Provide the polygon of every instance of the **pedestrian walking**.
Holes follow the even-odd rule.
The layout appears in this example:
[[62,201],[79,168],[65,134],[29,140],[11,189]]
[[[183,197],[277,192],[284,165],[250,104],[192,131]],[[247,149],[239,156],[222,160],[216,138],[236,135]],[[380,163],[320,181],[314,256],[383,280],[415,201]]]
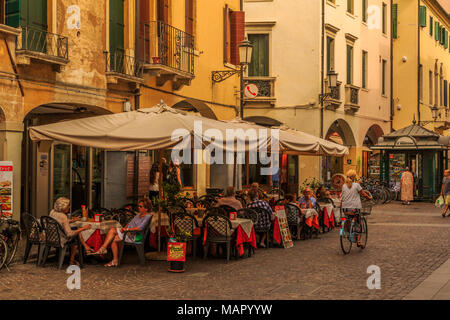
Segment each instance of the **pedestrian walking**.
[[401,177],[401,199],[403,204],[409,205],[410,203],[413,199],[414,179],[413,175],[410,171],[408,166],[402,174]]
[[445,203],[444,210],[442,214],[442,215],[445,219],[450,202],[450,170],[445,170],[444,172],[444,176],[440,195],[443,196]]

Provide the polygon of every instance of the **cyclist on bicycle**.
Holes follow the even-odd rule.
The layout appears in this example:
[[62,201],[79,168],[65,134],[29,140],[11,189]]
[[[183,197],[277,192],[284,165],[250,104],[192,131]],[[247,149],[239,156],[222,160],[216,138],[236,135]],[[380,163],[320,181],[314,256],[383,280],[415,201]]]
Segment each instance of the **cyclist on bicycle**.
[[[360,194],[365,197],[371,199],[369,195],[363,191],[359,183],[356,182],[357,178],[356,171],[351,169],[347,171],[346,176],[347,176],[346,183],[343,185],[342,190],[341,198],[342,202],[342,211],[348,218],[353,216],[353,220],[360,229],[359,222],[359,214],[362,207]],[[357,239],[357,246],[362,247],[361,239],[361,234],[358,234]],[[345,227],[347,232],[349,230],[351,222],[347,218]],[[357,232],[361,232],[358,229]]]

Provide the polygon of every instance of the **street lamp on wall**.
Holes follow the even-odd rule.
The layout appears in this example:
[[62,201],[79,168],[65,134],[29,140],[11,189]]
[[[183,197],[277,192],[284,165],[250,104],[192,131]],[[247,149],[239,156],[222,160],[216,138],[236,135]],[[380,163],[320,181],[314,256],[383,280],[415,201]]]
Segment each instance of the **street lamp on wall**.
[[328,71],[327,75],[327,79],[328,87],[330,90],[331,91],[320,95],[319,97],[321,104],[324,102],[327,97],[331,97],[333,95],[333,91],[337,88],[338,74],[332,68]]
[[253,46],[249,40],[245,39],[239,44],[239,52],[240,66],[237,70],[216,71],[212,71],[212,80],[213,84],[221,82],[227,79],[236,74],[239,74],[240,78],[240,116],[243,120],[244,96],[244,72],[247,67],[251,62],[252,54],[253,50]]

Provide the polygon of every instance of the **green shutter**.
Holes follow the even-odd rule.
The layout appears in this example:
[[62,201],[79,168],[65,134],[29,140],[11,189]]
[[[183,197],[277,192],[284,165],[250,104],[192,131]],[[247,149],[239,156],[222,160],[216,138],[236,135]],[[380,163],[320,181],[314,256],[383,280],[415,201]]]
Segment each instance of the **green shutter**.
[[398,4],[393,4],[392,9],[393,28],[393,38],[396,39],[398,38]]
[[420,26],[422,27],[426,27],[427,23],[426,19],[427,15],[426,14],[426,9],[428,9],[424,6],[420,6],[419,12],[420,18]]
[[433,17],[430,16],[430,26],[429,26],[430,28],[429,33],[431,37],[433,34]]
[[113,53],[117,51],[124,51],[124,0],[110,0],[110,24],[109,28],[110,32],[109,39],[110,37],[110,52]]
[[445,33],[445,29],[443,26],[440,31],[440,40],[439,42],[442,46],[445,42],[445,38],[444,40]]
[[269,34],[249,34],[248,37],[249,41],[251,42],[253,46],[252,59],[249,68],[248,72],[249,76],[269,76]]
[[448,36],[448,32],[449,31],[445,30],[444,37],[444,48],[447,49],[449,45],[448,38],[449,38]]
[[448,89],[447,80],[444,80],[444,106],[446,106],[449,104],[447,103],[448,97],[448,91],[447,91]]
[[22,2],[28,1],[28,12],[27,23],[24,18],[25,14],[23,14],[22,21],[22,25],[28,24],[30,26],[37,29],[43,30],[47,30],[47,0],[22,0]]
[[5,21],[6,25],[13,27],[17,27],[16,28],[20,26],[20,20],[21,14],[20,16],[21,8],[21,4],[22,0],[6,0],[5,13]]
[[435,40],[438,41],[439,41],[440,37],[440,26],[439,22],[436,21],[435,24]]

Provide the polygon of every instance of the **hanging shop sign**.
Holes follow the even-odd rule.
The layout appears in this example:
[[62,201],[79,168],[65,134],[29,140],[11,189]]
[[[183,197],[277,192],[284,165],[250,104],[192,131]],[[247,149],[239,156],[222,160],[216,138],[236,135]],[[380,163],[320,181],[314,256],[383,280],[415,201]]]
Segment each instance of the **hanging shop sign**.
[[245,86],[244,93],[246,97],[247,98],[254,98],[258,96],[259,89],[258,88],[255,84],[249,84]]
[[6,217],[11,217],[13,210],[13,161],[0,161],[0,202],[1,216]]

